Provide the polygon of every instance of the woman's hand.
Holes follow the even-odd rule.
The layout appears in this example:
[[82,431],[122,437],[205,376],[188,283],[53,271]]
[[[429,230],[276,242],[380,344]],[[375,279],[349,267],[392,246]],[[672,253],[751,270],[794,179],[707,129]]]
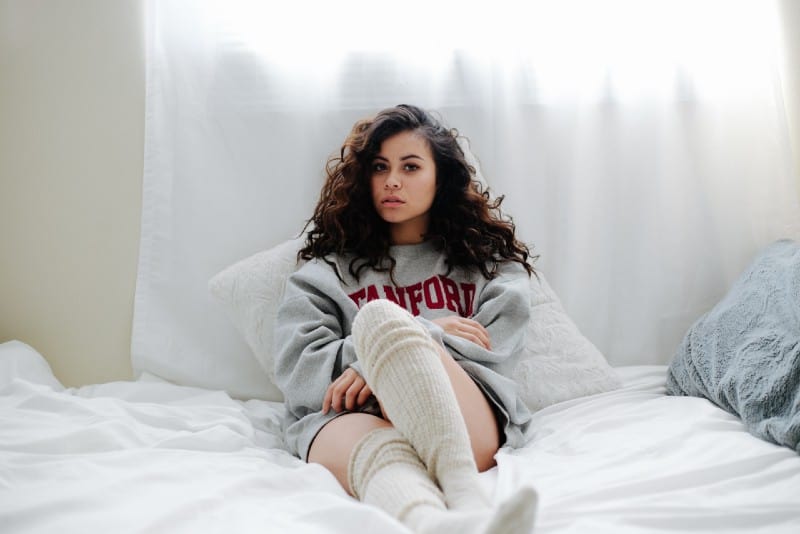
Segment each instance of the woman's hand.
[[343,410],[352,410],[364,404],[372,394],[371,390],[364,379],[353,368],[347,368],[339,377],[330,384],[325,394],[322,407],[322,413],[326,414],[331,407],[335,412],[339,412]]
[[474,320],[455,315],[431,320],[436,324],[440,326],[446,333],[460,337],[472,342],[488,350],[491,350],[491,346],[488,332],[481,324]]

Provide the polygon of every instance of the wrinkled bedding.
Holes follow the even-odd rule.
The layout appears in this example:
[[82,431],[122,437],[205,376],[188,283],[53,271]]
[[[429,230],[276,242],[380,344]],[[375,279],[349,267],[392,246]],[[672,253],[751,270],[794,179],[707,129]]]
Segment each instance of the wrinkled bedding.
[[[0,344],[0,530],[4,533],[100,532],[241,533],[346,533],[357,532],[404,533],[408,531],[386,514],[350,499],[322,467],[304,464],[283,450],[279,427],[282,405],[266,401],[237,401],[220,392],[177,386],[150,378],[69,389],[59,385],[42,357],[22,343]],[[535,413],[528,446],[517,450],[500,450],[497,467],[480,476],[489,491],[499,500],[524,483],[536,487],[541,501],[536,533],[650,533],[679,532],[796,534],[800,529],[800,457],[790,450],[752,437],[738,419],[702,398],[665,396],[666,366],[619,367],[622,389],[556,404]]]

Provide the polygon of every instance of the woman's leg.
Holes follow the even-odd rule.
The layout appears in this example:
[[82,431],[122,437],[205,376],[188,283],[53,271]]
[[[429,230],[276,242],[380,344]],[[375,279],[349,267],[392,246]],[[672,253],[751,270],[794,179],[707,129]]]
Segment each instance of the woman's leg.
[[406,311],[389,301],[375,300],[362,307],[354,321],[352,331],[355,348],[367,382],[393,425],[408,439],[444,493],[449,508],[471,510],[489,507],[490,501],[483,491],[478,479],[478,467],[469,430],[471,426],[478,459],[484,468],[488,468],[497,449],[497,426],[486,399],[464,371],[452,366],[456,363],[443,356],[439,347],[424,328]]
[[314,439],[309,450],[308,463],[320,463],[331,472],[349,494],[353,494],[348,481],[348,465],[352,452],[356,446],[366,435],[375,430],[385,428],[392,428],[389,423],[379,417],[363,413],[349,413],[340,416],[330,421],[322,428]]
[[311,446],[309,461],[321,463],[331,471],[348,491],[363,502],[380,508],[405,524],[415,532],[422,534],[440,534],[448,532],[458,532],[462,534],[529,534],[533,524],[536,495],[529,489],[524,489],[494,510],[489,509],[451,512],[447,510],[442,492],[436,485],[413,447],[399,431],[381,419],[367,414],[350,413],[332,420],[320,431]]
[[[465,421],[475,461],[479,471],[487,470],[495,465],[494,457],[499,447],[499,437],[496,419],[492,408],[480,389],[469,376],[442,347],[438,347],[443,366],[449,377],[463,417]],[[369,433],[374,430],[392,426],[386,420],[364,413],[351,413],[337,417],[324,426],[313,441],[309,453],[308,462],[321,464],[333,474],[347,492],[352,494],[348,480],[348,463],[354,447]]]
[[466,425],[476,465],[480,472],[485,471],[496,465],[495,457],[500,445],[500,438],[497,419],[494,411],[482,391],[461,366],[441,346],[437,346],[442,363],[450,379],[461,413]]
[[411,518],[438,516],[446,512],[444,497],[408,440],[384,420],[368,414],[350,413],[333,419],[322,428],[312,443],[309,455],[309,462],[320,463],[331,471],[348,492],[363,502],[376,506],[413,528],[420,526],[412,522]]

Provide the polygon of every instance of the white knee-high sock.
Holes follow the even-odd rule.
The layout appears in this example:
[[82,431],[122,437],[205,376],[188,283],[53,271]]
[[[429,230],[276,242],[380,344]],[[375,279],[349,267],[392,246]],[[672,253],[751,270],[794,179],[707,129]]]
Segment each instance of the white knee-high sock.
[[395,428],[389,427],[375,430],[367,434],[356,446],[350,456],[348,468],[348,480],[353,494],[363,502],[376,506],[403,522],[416,509],[415,517],[427,516],[427,511],[446,511],[442,493],[430,477],[425,467],[410,443]]
[[437,346],[426,330],[406,311],[388,300],[375,300],[365,305],[356,316],[352,330],[356,351],[367,381],[392,423],[410,442],[444,493],[448,507],[455,509],[479,509],[489,507],[490,502],[480,486],[477,469],[466,426],[448,375],[441,361]]
[[440,534],[452,532],[463,534],[527,534],[531,532],[536,506],[536,495],[530,488],[524,489],[495,509],[483,509],[475,511],[453,511],[446,508],[442,493],[434,482],[414,449],[405,437],[396,428],[388,427],[369,432],[354,448],[349,459],[348,480],[353,494],[363,502],[380,508],[402,522],[417,534]]

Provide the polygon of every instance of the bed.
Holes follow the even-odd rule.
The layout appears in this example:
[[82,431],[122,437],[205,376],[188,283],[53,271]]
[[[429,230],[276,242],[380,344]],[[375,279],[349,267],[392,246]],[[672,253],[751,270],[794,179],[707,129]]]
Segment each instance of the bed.
[[[210,306],[221,314],[195,314],[211,327],[225,325],[245,348],[243,353],[185,348],[203,328],[165,328],[164,300],[146,298],[156,285],[139,282],[134,335],[136,379],[66,389],[53,374],[44,356],[20,340],[0,344],[0,533],[64,532],[319,533],[375,532],[385,534],[409,532],[389,515],[351,499],[323,467],[302,462],[285,451],[281,430],[283,406],[272,375],[272,326],[287,276],[297,268],[296,253],[301,242],[295,238],[234,262],[204,282]],[[524,448],[499,450],[496,465],[480,477],[497,503],[523,485],[533,486],[540,496],[534,533],[661,533],[668,532],[797,534],[800,526],[800,242],[779,240],[763,248],[724,297],[690,327],[669,365],[611,366],[599,349],[580,332],[542,272],[531,278],[531,314],[522,361],[512,374],[534,416]]]
[[[301,462],[283,450],[279,423],[282,406],[279,402],[258,400],[240,401],[221,391],[175,385],[148,375],[135,380],[65,389],[55,378],[43,357],[26,344],[14,340],[0,346],[0,531],[9,533],[94,532],[238,532],[345,533],[358,524],[358,532],[403,533],[408,531],[388,515],[350,499],[323,468]],[[558,402],[536,412],[527,447],[497,453],[497,466],[480,476],[496,500],[523,484],[532,484],[541,496],[535,533],[588,533],[725,532],[793,534],[800,530],[800,458],[794,451],[753,437],[738,418],[702,398],[665,395],[666,366],[615,367],[622,384],[619,389]]]
[[[409,532],[389,515],[351,499],[323,467],[302,462],[286,451],[281,434],[283,407],[272,369],[273,324],[287,276],[298,267],[297,252],[303,241],[291,239],[237,260],[229,249],[224,262],[211,255],[193,272],[181,263],[186,246],[161,247],[173,256],[156,255],[153,243],[164,238],[163,226],[151,209],[145,210],[131,350],[136,379],[67,389],[54,376],[44,356],[20,340],[0,344],[0,533],[102,532],[139,533],[348,533],[354,530],[387,534]],[[610,365],[602,352],[577,328],[541,269],[531,280],[531,314],[522,361],[512,374],[534,416],[524,448],[499,450],[496,466],[480,476],[489,494],[499,503],[521,486],[533,486],[540,496],[534,533],[570,534],[695,532],[797,534],[800,528],[800,241],[780,240],[766,246],[720,301],[690,327],[669,364]]]

